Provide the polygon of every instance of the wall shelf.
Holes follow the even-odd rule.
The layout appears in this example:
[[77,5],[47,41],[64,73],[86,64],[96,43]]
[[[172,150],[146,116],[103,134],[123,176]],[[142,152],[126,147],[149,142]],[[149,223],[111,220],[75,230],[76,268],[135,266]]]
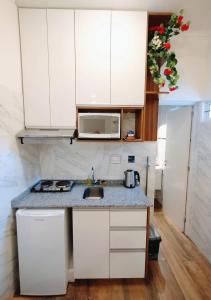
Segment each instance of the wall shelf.
[[153,91],[146,91],[147,96],[148,95],[153,95],[151,94],[155,95],[159,94],[157,95],[162,94],[169,94],[169,92],[167,91],[157,91],[159,92]]
[[[119,140],[101,139],[77,139],[77,141],[86,142],[115,142],[113,143],[120,142],[125,143],[130,142],[128,143],[137,142],[143,142],[144,131],[144,107],[142,106],[137,106],[127,107],[129,106],[114,107],[106,106],[102,107],[96,106],[98,107],[84,107],[81,106],[77,107],[77,114],[80,112],[116,112],[120,113],[121,117],[121,121],[120,138]],[[135,139],[133,140],[126,140],[127,132],[132,129],[135,133]]]
[[[147,141],[157,141],[157,135],[158,119],[159,99],[159,95],[162,94],[169,94],[169,92],[167,91],[160,91],[158,86],[154,83],[151,75],[149,69],[147,69],[146,76],[146,90],[145,94],[146,96],[144,112],[144,140]],[[149,12],[148,25],[148,29],[149,31],[149,27],[159,25],[162,23],[167,23],[170,18],[172,14],[170,13],[157,13],[151,12],[150,14]]]
[[128,143],[139,142],[143,142],[143,140],[141,139],[136,139],[132,140],[123,140],[123,142]]

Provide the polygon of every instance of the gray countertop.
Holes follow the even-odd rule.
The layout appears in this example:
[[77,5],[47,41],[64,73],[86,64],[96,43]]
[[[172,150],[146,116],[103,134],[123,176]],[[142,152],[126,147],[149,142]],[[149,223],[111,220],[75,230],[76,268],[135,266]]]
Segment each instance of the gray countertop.
[[63,208],[67,207],[82,208],[87,208],[91,207],[100,208],[145,208],[151,206],[152,204],[149,198],[145,196],[140,186],[130,189],[126,188],[122,185],[112,186],[104,186],[104,198],[100,200],[89,200],[83,199],[83,193],[86,186],[79,184],[75,184],[70,192],[58,192],[36,193],[26,192],[12,201],[12,208]]

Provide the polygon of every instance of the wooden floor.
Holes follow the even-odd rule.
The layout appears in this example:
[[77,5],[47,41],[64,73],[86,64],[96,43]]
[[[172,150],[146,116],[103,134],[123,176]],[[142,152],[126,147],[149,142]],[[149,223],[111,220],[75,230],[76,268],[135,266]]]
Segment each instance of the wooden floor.
[[158,261],[150,262],[150,279],[148,283],[143,280],[88,280],[78,281],[74,284],[69,284],[67,296],[61,297],[23,297],[17,296],[12,299],[19,300],[36,300],[40,299],[57,300],[143,300],[147,299],[154,300],[160,299],[173,300],[181,300],[185,299],[192,300],[206,300],[211,299],[211,266],[208,262],[199,252],[192,242],[177,230],[166,220],[161,212],[157,212],[155,216],[155,225],[159,228],[162,238],[159,259]]

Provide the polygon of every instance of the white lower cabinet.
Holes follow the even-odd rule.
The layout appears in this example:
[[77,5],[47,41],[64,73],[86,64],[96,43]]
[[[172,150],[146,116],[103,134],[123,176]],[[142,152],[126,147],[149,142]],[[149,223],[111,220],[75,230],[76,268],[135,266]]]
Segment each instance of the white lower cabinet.
[[74,265],[74,271],[75,279],[110,278],[145,278],[145,273],[146,239],[147,213],[146,209],[131,210],[127,209],[117,210],[111,209],[73,209],[73,243]]
[[118,230],[114,230],[110,231],[110,249],[145,249],[146,245],[146,231],[145,227],[144,229],[133,230],[125,229],[121,230],[121,228]]
[[109,278],[109,210],[81,210],[73,209],[73,251],[74,275],[76,279],[108,278]]
[[110,257],[110,278],[144,278],[145,274],[145,251],[137,250],[116,250],[118,251],[111,250]]

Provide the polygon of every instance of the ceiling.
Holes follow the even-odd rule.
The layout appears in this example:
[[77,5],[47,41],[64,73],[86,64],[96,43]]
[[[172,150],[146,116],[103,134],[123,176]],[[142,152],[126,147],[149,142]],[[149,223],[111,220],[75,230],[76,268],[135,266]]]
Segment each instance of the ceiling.
[[87,0],[23,0],[15,0],[17,6],[22,7],[35,7],[40,8],[44,7],[53,8],[73,8],[88,9],[86,8],[95,9],[118,9],[137,10],[141,10],[171,12],[178,12],[181,8],[185,9],[185,16],[192,21],[192,25],[191,26],[193,30],[206,31],[211,27],[210,23],[211,13],[211,0],[185,0],[187,1],[181,0]]

